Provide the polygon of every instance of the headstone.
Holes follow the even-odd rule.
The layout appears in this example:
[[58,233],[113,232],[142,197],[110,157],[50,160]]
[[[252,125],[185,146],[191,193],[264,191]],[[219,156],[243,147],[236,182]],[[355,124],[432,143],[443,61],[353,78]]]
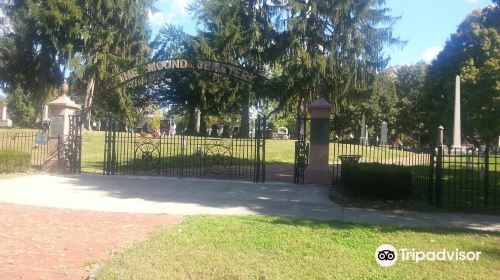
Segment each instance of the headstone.
[[218,137],[218,126],[214,124],[214,125],[211,126],[211,131],[209,135],[212,137]]
[[45,104],[43,113],[43,117],[42,121],[48,121],[49,119],[49,114],[48,105],[46,105]]
[[12,127],[12,122],[7,116],[7,105],[0,104],[0,111],[1,115],[0,122],[0,127]]
[[454,117],[453,143],[453,144],[452,150],[456,150],[461,152],[462,148],[461,139],[461,103],[460,82],[460,78],[457,74],[456,78],[455,95]]
[[381,132],[380,145],[382,146],[386,146],[387,144],[387,133],[388,131],[387,122],[383,121],[381,125]]
[[2,108],[1,120],[6,120],[7,118],[7,106],[5,105],[0,105]]
[[366,126],[365,121],[366,123],[365,116],[364,114],[362,117],[361,127],[360,140],[360,145],[365,145],[366,135]]
[[221,137],[225,138],[229,138],[229,137],[231,133],[230,129],[228,125],[224,125],[223,128],[223,130],[221,134]]
[[218,125],[217,128],[217,136],[220,137],[221,137],[224,131],[224,125]]
[[169,130],[169,135],[171,136],[175,136],[176,134],[176,125],[172,120]]
[[196,112],[196,132],[198,133],[200,132],[201,120],[201,111],[197,109]]

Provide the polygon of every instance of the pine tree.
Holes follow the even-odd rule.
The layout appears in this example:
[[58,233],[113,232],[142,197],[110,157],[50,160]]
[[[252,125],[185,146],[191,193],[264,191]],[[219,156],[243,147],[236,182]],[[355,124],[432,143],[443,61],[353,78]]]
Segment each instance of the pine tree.
[[389,9],[384,7],[385,1],[381,0],[346,0],[332,1],[310,0],[293,0],[285,1],[275,0],[269,8],[273,13],[275,21],[275,26],[280,32],[276,40],[282,47],[280,62],[283,66],[282,84],[288,87],[288,100],[295,100],[297,112],[302,113],[305,108],[304,104],[313,100],[319,95],[323,96],[334,105],[334,112],[356,95],[370,92],[374,80],[375,74],[386,66],[388,59],[383,56],[382,50],[385,44],[403,44],[391,34],[392,26],[397,19],[388,15]]

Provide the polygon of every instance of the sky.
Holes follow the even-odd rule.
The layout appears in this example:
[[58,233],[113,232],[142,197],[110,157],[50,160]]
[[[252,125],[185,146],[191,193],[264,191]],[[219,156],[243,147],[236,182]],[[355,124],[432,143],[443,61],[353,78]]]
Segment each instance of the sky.
[[[393,16],[402,17],[394,26],[393,31],[394,35],[402,40],[409,41],[401,50],[399,47],[387,47],[384,52],[391,57],[389,65],[409,64],[413,64],[421,60],[429,62],[441,51],[450,35],[456,32],[457,27],[465,18],[469,14],[476,9],[480,9],[492,3],[491,0],[386,0],[386,7],[390,8]],[[157,0],[156,5],[158,12],[149,12],[149,18],[154,36],[165,23],[169,23],[183,26],[184,31],[194,35],[196,31],[196,24],[191,18],[186,9],[191,0]]]

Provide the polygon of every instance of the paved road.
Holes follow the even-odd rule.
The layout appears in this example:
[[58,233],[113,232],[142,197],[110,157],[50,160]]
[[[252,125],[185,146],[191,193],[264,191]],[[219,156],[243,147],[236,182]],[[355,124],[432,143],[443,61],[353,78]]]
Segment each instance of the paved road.
[[164,177],[106,176],[94,174],[83,174],[70,176],[40,175],[19,177],[0,181],[0,202],[36,206],[91,210],[110,212],[149,213],[159,213],[175,215],[243,215],[256,214],[275,215],[284,217],[323,220],[336,220],[371,223],[431,227],[449,227],[500,231],[500,216],[444,213],[435,213],[396,211],[383,211],[340,206],[328,200],[328,188],[308,185],[304,186],[282,183],[273,183],[257,184],[249,182],[222,180],[183,179]]

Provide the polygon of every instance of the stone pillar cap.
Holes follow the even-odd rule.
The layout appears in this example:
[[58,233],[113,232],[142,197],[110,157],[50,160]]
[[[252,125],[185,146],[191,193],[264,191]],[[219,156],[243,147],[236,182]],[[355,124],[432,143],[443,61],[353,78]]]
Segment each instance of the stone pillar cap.
[[319,97],[314,103],[306,105],[308,109],[315,108],[321,109],[322,108],[327,109],[331,109],[331,107],[332,107],[330,103],[328,103],[324,97]]
[[77,104],[69,98],[65,93],[54,100],[48,103],[48,106],[63,106],[67,108],[80,109],[81,107],[82,106]]

